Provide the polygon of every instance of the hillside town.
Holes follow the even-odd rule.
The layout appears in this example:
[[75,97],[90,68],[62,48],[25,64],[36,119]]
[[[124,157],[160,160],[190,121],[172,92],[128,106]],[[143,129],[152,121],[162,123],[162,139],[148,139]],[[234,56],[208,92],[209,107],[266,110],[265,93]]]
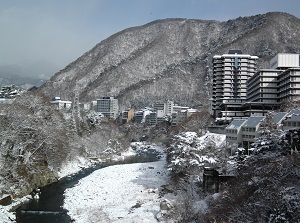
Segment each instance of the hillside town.
[[[246,158],[257,153],[261,148],[273,150],[278,147],[282,149],[280,144],[282,140],[291,146],[289,154],[298,154],[299,146],[299,131],[294,130],[300,127],[300,110],[297,106],[293,109],[286,103],[292,103],[296,105],[300,92],[300,73],[299,54],[279,53],[270,62],[270,68],[262,69],[257,68],[258,57],[244,54],[239,50],[230,50],[228,54],[214,55],[212,63],[212,97],[209,111],[210,119],[204,119],[205,133],[183,132],[173,136],[172,141],[167,149],[167,163],[160,161],[148,165],[136,165],[140,167],[147,166],[147,169],[157,168],[158,172],[147,170],[148,176],[164,175],[160,180],[161,184],[168,182],[168,177],[175,178],[179,176],[184,180],[179,187],[169,186],[171,193],[166,193],[166,197],[175,202],[178,198],[173,197],[176,191],[188,187],[196,187],[192,190],[204,189],[193,198],[193,203],[202,202],[213,194],[219,194],[229,190],[226,183],[237,179],[237,165],[243,166]],[[164,123],[175,128],[190,117],[201,113],[202,107],[196,109],[176,104],[173,100],[166,99],[165,102],[157,103],[141,109],[130,108],[125,110],[120,110],[118,98],[107,96],[85,103],[79,101],[79,97],[75,93],[75,98],[71,100],[62,100],[59,95],[48,101],[50,107],[62,114],[69,120],[76,114],[96,114],[109,123],[116,123],[120,126],[135,123],[142,128],[154,128]],[[78,193],[78,189],[85,191],[86,186],[79,187],[79,185],[65,192],[66,199],[64,207],[68,209],[71,216],[81,222],[91,218],[88,211],[81,216],[77,214],[79,208],[84,208],[76,204],[84,198]],[[160,210],[155,216],[151,215],[150,219],[162,221],[172,218],[173,204],[164,197],[159,201],[154,198],[150,201],[143,201],[148,205]],[[11,104],[26,91],[12,85],[2,87],[0,103]],[[120,214],[115,212],[117,206],[112,199],[119,199],[117,193],[113,198],[114,190],[109,190],[110,195],[104,194],[90,198],[92,202],[96,203],[105,196],[107,200],[102,205],[106,205],[108,201],[112,203],[112,215],[107,221],[119,218]],[[163,149],[141,139],[131,144],[130,150],[148,151],[154,145],[158,151]],[[104,154],[125,154],[117,151],[121,148],[118,142],[110,138],[105,146]],[[120,185],[117,190],[134,200],[136,195],[134,191],[127,192],[136,186],[132,184],[129,188]],[[113,185],[120,179],[119,170],[112,172],[108,182]],[[65,176],[78,170],[68,163],[60,175]],[[287,133],[275,140],[267,137],[274,131]],[[102,182],[102,178],[94,181],[88,180],[81,184],[91,187]],[[128,215],[124,212],[121,216],[135,219],[141,219],[134,211]],[[203,214],[208,210],[200,204],[193,212]],[[137,170],[132,170],[128,176],[133,178],[139,176]],[[6,195],[1,198],[1,202],[11,202],[10,196]],[[87,155],[98,154],[99,146],[95,145],[95,153],[89,152]],[[179,208],[186,202],[185,198],[180,201]],[[162,208],[162,203],[168,203],[166,209]],[[143,195],[140,199],[146,199],[147,195]],[[181,219],[190,219],[188,215]],[[128,203],[126,208],[132,209]],[[202,182],[202,188],[197,184]],[[154,187],[150,182],[148,187]],[[88,191],[85,196],[91,196]],[[188,191],[186,196],[191,196]],[[279,159],[276,155],[273,159]],[[75,161],[75,166],[79,165]],[[131,183],[126,181],[126,185]],[[194,178],[198,178],[195,182]],[[138,190],[142,190],[139,186]]]
[[[227,54],[219,55],[214,55],[212,63],[213,72],[210,105],[209,110],[213,121],[207,123],[207,130],[213,133],[226,134],[227,146],[243,147],[247,150],[256,138],[260,137],[264,126],[262,125],[267,114],[272,113],[275,128],[282,130],[292,129],[296,127],[300,127],[300,109],[295,109],[288,111],[283,111],[283,108],[287,102],[292,103],[300,97],[300,75],[299,60],[300,54],[280,53],[271,59],[268,68],[258,69],[257,65],[258,57],[247,54],[243,54],[241,50],[229,50]],[[142,109],[129,108],[125,110],[120,110],[118,99],[112,96],[106,96],[90,102],[80,102],[78,97],[75,97],[73,101],[69,100],[63,100],[58,96],[51,99],[51,102],[57,109],[67,113],[74,112],[74,109],[87,112],[94,111],[99,113],[108,119],[115,121],[121,124],[132,122],[152,126],[158,125],[163,122],[168,122],[172,126],[176,126],[184,120],[200,110],[186,106],[180,106],[173,101],[168,99],[164,102],[154,104]],[[21,94],[25,91],[13,85],[2,86],[0,93],[0,103],[11,103],[15,97]]]
[[[250,148],[251,143],[263,133],[263,122],[268,112],[273,114],[274,127],[281,130],[286,130],[300,127],[300,109],[295,109],[288,111],[282,111],[284,104],[298,99],[300,95],[300,75],[299,60],[300,54],[279,53],[269,61],[270,67],[262,69],[257,69],[257,63],[258,57],[247,54],[243,54],[241,50],[229,50],[228,54],[219,55],[215,55],[212,62],[213,72],[212,94],[210,110],[210,114],[214,121],[207,124],[207,129],[213,133],[226,134],[227,146],[235,145],[237,147]],[[81,109],[86,111],[91,110],[99,112],[105,117],[116,121],[123,124],[131,121],[148,125],[154,126],[164,121],[169,122],[172,126],[176,126],[185,119],[199,111],[199,110],[175,104],[174,101],[168,100],[163,103],[158,103],[140,110],[129,109],[124,111],[119,111],[118,99],[113,97],[104,97],[88,103],[79,103]],[[62,101],[59,96],[50,101],[60,109],[68,110],[72,109],[72,101]]]

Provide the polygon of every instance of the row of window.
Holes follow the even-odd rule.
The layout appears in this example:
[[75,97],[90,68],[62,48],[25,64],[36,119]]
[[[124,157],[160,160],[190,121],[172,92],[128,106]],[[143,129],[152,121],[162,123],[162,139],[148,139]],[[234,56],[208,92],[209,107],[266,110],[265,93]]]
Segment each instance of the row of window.
[[242,127],[242,131],[247,132],[255,132],[256,130],[256,128],[250,127]]
[[237,141],[237,137],[227,136],[226,137],[227,140]]
[[[242,127],[242,131],[245,132],[255,132],[256,130],[256,128],[248,128]],[[226,129],[226,133],[237,134],[237,130],[235,129]],[[300,122],[299,125],[300,127]]]
[[300,122],[296,122],[284,121],[283,124],[283,126],[290,126],[297,127],[295,126],[300,127]]
[[237,134],[237,130],[235,129],[226,129],[226,133],[228,133]]
[[247,135],[243,134],[242,137],[243,138],[250,139],[254,139],[255,137],[255,135]]

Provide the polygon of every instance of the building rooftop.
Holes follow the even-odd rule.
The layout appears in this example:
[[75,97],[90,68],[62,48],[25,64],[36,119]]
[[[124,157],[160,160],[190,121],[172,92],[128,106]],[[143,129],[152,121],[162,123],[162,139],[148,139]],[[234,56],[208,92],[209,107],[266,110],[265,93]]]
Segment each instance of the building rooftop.
[[262,116],[253,116],[249,117],[245,123],[244,122],[243,127],[255,127],[265,118]]
[[299,114],[300,116],[300,110],[298,109],[293,109],[286,115],[289,116],[290,116],[294,114]]
[[273,116],[273,121],[277,124],[279,124],[282,119],[287,115],[287,112],[279,112]]
[[289,116],[287,116],[285,120],[288,121],[298,121],[299,123],[300,119],[300,114],[293,114]]
[[243,124],[246,120],[247,119],[235,119],[225,128],[228,129],[236,129],[242,126]]

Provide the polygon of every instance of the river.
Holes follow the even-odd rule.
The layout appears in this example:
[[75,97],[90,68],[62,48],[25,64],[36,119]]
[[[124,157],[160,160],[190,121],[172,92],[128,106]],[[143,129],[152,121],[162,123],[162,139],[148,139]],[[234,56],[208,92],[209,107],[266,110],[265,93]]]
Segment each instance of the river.
[[120,164],[137,163],[153,162],[158,160],[161,154],[155,150],[147,150],[149,151],[144,151],[134,156],[127,157],[122,161],[111,162],[95,164],[94,166],[84,169],[73,175],[65,177],[61,179],[57,182],[41,188],[41,193],[39,199],[34,199],[30,200],[22,205],[16,212],[16,223],[52,223],[56,222],[63,223],[68,223],[73,222],[67,213],[67,210],[63,209],[64,195],[65,189],[70,188],[77,184],[79,180],[87,176],[96,170],[107,167],[108,166]]

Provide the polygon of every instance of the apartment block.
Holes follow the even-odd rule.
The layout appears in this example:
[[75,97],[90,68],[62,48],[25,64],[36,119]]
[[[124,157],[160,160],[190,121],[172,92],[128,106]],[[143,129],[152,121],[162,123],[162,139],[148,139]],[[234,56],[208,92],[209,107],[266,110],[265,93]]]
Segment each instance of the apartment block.
[[166,103],[158,103],[154,104],[154,109],[157,113],[157,117],[161,118],[162,117],[167,115],[171,116],[172,112],[173,112],[174,102],[174,101],[169,100],[168,99]]
[[257,115],[258,114],[265,115],[266,112],[272,110],[277,110],[282,102],[289,100],[294,100],[300,96],[300,73],[299,54],[280,53],[273,57],[270,61],[270,69],[263,69],[259,71],[254,75],[250,77],[247,83],[247,98],[248,108],[251,107],[251,109],[246,111],[245,115],[248,116],[253,114]]
[[118,99],[116,99],[113,97],[104,97],[101,99],[97,99],[97,112],[99,112],[103,114],[106,117],[110,119],[116,119],[118,115]]
[[244,116],[248,117],[253,116],[265,116],[269,111],[273,111],[278,109],[280,105],[277,95],[278,83],[278,76],[281,71],[276,69],[262,69],[257,72],[251,77],[247,80],[247,98],[245,103],[243,106]]
[[300,67],[296,67],[292,68],[288,68],[287,70],[281,72],[278,77],[278,87],[277,92],[278,92],[277,96],[280,103],[286,100],[293,100],[299,97],[300,95]]
[[213,95],[211,100],[212,104],[212,114],[214,118],[230,119],[234,117],[243,117],[244,115],[241,109],[241,105],[246,101],[247,93],[247,87],[246,83],[249,77],[253,76],[257,69],[257,56],[252,56],[248,54],[244,54],[239,50],[229,50],[228,54],[219,55],[213,56],[213,89],[212,93]]
[[234,143],[245,148],[249,148],[251,143],[255,142],[255,138],[259,137],[260,135],[259,129],[261,128],[261,124],[265,117],[261,116],[251,116],[253,117],[249,117],[246,119],[235,119],[231,121],[225,129],[226,138],[226,142],[229,143]]
[[155,112],[150,112],[149,114],[145,116],[145,123],[148,125],[152,126],[157,124],[157,113]]

